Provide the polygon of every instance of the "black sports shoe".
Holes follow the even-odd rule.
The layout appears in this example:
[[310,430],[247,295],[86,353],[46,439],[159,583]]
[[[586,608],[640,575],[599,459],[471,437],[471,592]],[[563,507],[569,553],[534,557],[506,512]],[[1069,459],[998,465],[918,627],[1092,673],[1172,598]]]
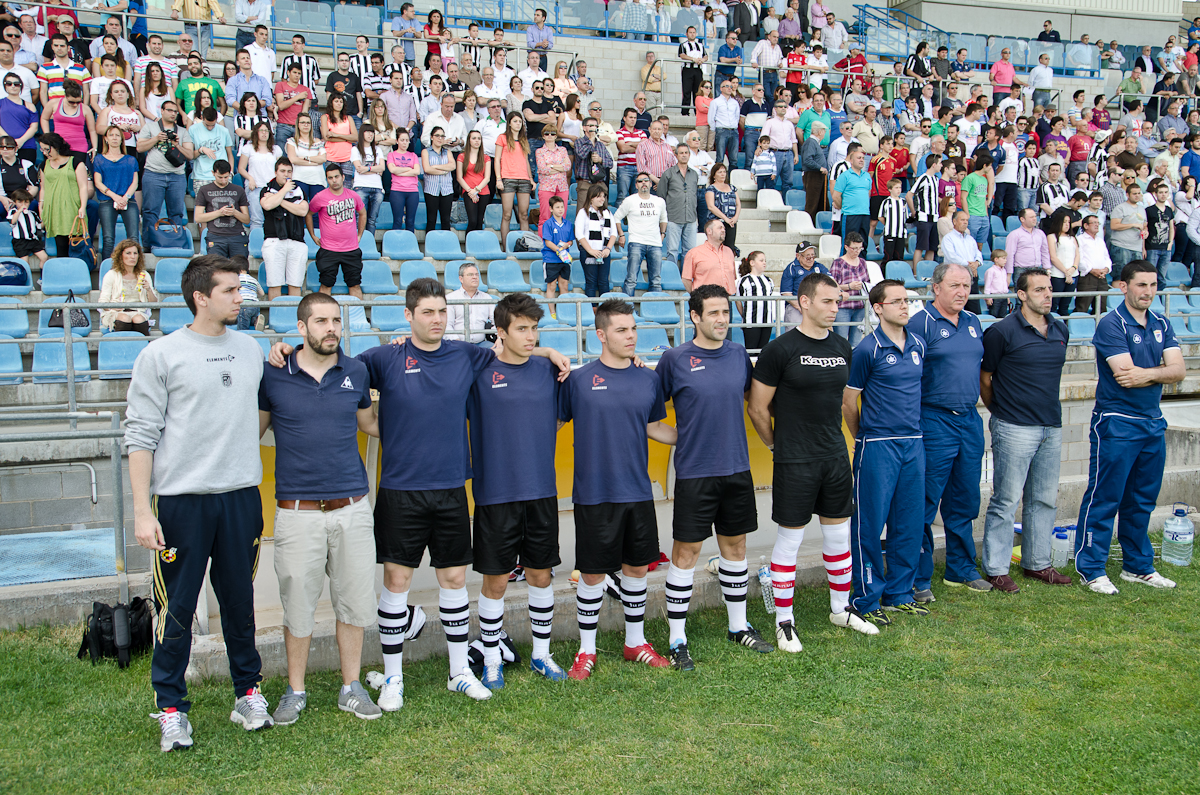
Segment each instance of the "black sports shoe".
[[885,606],[883,610],[891,612],[896,612],[909,615],[922,616],[927,616],[930,612],[928,608],[916,602],[910,602],[892,606]]
[[892,622],[881,607],[875,610],[859,614],[865,620],[881,627],[890,626]]
[[694,671],[695,667],[692,657],[690,656],[686,642],[680,642],[670,647],[669,656],[671,663],[671,667],[684,672],[690,671]]
[[728,631],[728,640],[735,643],[746,647],[754,651],[765,654],[773,652],[775,650],[773,646],[764,640],[760,634],[747,622],[747,629],[738,632]]

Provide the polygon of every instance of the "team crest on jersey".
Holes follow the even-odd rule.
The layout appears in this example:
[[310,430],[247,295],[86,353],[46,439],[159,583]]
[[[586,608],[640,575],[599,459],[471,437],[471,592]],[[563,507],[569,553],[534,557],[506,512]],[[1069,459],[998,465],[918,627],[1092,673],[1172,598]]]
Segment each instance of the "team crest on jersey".
[[941,335],[943,338],[947,338],[951,335],[950,334],[948,330],[944,328],[940,330]]
[[889,364],[895,364],[898,360],[895,354],[887,354],[885,361]]
[[1133,341],[1135,344],[1139,344],[1142,342],[1142,338],[1140,334],[1135,333],[1133,336]]
[[604,378],[598,375],[593,375],[592,384],[592,390],[605,390],[608,388],[605,386],[600,386],[605,382]]
[[172,547],[172,548],[161,550],[160,555],[161,561],[168,564],[175,561],[177,557],[177,548]]
[[914,365],[920,365],[920,360],[918,352],[914,350],[911,353],[911,357],[913,361]]
[[232,374],[227,371],[222,371],[221,376],[222,386],[228,388],[232,386]]
[[1155,340],[1157,343],[1162,343],[1162,331],[1157,329],[1153,331]]
[[492,389],[508,387],[508,383],[504,383],[505,376],[499,372],[493,371],[492,376]]
[[354,389],[351,379],[347,376],[341,384],[341,388],[346,389]]
[[418,373],[422,370],[418,367],[419,362],[415,357],[407,356],[405,360],[405,373]]
[[694,356],[690,356],[689,359],[691,367],[691,373],[699,370],[704,370],[703,360],[699,358]]
[[969,333],[973,338],[977,337],[977,333],[974,327],[969,327]]

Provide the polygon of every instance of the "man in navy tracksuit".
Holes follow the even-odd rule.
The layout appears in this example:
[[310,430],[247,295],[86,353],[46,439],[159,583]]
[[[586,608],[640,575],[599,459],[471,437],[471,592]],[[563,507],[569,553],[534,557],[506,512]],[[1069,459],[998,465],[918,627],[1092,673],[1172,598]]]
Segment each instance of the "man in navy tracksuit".
[[950,587],[964,587],[973,592],[988,592],[993,586],[981,577],[975,564],[976,554],[972,524],[979,514],[981,469],[984,446],[983,426],[976,405],[979,395],[979,370],[983,354],[982,329],[976,314],[963,310],[973,283],[969,272],[961,265],[944,263],[936,266],[931,281],[934,298],[908,322],[907,331],[922,337],[928,347],[921,389],[921,422],[926,461],[924,523],[924,535],[915,586],[915,598],[924,604],[935,600],[930,586],[933,572],[933,524],[940,506],[946,541],[946,565],[943,582]]
[[1160,407],[1162,384],[1180,383],[1186,373],[1182,353],[1168,320],[1149,309],[1157,290],[1156,266],[1141,259],[1127,263],[1116,282],[1126,297],[1123,303],[1099,321],[1093,340],[1099,377],[1089,435],[1091,446],[1088,485],[1081,503],[1076,535],[1076,569],[1091,590],[1108,596],[1119,592],[1105,573],[1115,517],[1119,514],[1118,535],[1123,557],[1121,580],[1172,589],[1176,584],[1154,571],[1154,551],[1147,534],[1149,518],[1161,486],[1165,462],[1165,422]]
[[[853,463],[855,498],[850,537],[853,566],[853,593],[849,609],[869,621],[883,627],[892,623],[885,611],[927,616],[929,610],[915,601],[912,591],[920,553],[924,503],[925,457],[922,441],[920,398],[926,346],[922,338],[905,330],[908,319],[907,295],[902,282],[884,279],[871,289],[869,298],[881,325],[857,346],[852,356],[849,379],[843,397],[843,416],[856,441]],[[888,529],[886,559],[879,540],[885,523]]]

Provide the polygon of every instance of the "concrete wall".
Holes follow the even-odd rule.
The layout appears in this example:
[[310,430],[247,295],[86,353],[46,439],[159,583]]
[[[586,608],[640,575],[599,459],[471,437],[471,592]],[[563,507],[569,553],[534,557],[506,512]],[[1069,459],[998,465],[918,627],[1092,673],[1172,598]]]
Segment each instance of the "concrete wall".
[[896,9],[905,11],[934,26],[950,32],[972,33],[1033,39],[1042,31],[1043,21],[1050,18],[1064,41],[1078,41],[1081,34],[1089,34],[1093,43],[1101,37],[1108,41],[1115,39],[1120,43],[1162,45],[1169,35],[1178,33],[1181,10],[1156,16],[1146,10],[1102,14],[1096,9],[1049,4],[1022,4],[950,2],[929,2],[925,0],[910,0],[895,4]]

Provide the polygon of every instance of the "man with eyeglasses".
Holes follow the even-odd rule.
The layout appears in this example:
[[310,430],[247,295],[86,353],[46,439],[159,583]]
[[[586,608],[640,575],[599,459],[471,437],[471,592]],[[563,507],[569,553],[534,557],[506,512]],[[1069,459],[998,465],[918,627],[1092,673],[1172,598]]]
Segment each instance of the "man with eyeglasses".
[[508,92],[507,88],[499,83],[495,78],[495,72],[492,66],[486,66],[481,72],[481,82],[473,89],[480,104],[494,100],[500,103],[500,107],[503,111]]
[[190,37],[199,39],[199,52],[204,58],[212,44],[212,28],[211,21],[215,18],[219,24],[226,25],[226,20],[217,0],[174,0],[170,17],[175,20],[185,19],[184,30]]
[[[135,47],[123,35],[123,30],[120,18],[115,16],[109,16],[105,22],[104,31],[105,35],[112,35],[117,41],[118,49],[122,52],[128,64],[134,64],[139,55]],[[90,42],[89,49],[90,57],[97,60],[104,54],[103,37],[97,37]]]
[[16,205],[10,197],[17,190],[26,190],[32,197],[37,198],[40,181],[39,169],[32,163],[36,150],[31,145],[22,156],[18,158],[18,145],[16,139],[4,134],[0,139],[0,186],[3,190],[0,194],[0,203],[6,213]]
[[616,156],[616,148],[617,136],[616,132],[611,124],[602,119],[603,106],[598,101],[591,101],[588,106],[588,117],[597,121],[597,136],[609,149],[610,154]]
[[531,87],[532,93],[532,99],[528,99],[523,103],[521,111],[527,125],[527,134],[529,146],[530,171],[534,182],[537,183],[536,152],[545,144],[541,133],[547,124],[557,128],[557,115],[554,111],[554,104],[545,98],[544,85],[541,80],[534,80]]
[[[14,60],[14,47],[10,39],[0,40],[0,74],[4,75],[5,79],[14,79],[21,84],[21,100],[32,103],[39,84],[35,73],[23,66],[17,65]],[[9,28],[8,31],[15,31],[15,28]]]
[[770,109],[766,97],[764,87],[761,83],[757,83],[753,86],[751,98],[742,103],[739,116],[739,125],[743,131],[743,148],[745,152],[745,162],[750,163],[753,159],[753,154],[760,138],[762,129],[770,114]]
[[989,77],[993,92],[993,101],[999,102],[1010,93],[1014,86],[1019,88],[1026,83],[1015,76],[1015,68],[1011,62],[1011,51],[1008,47],[1001,50],[1001,59],[993,64],[989,72]]
[[358,116],[362,94],[362,87],[358,76],[350,71],[350,59],[347,53],[343,52],[338,54],[336,61],[337,69],[327,77],[325,89],[327,94],[335,91],[341,93],[345,99],[344,113],[355,119],[356,129],[362,123]]
[[[192,53],[196,52],[193,37],[185,31],[178,36],[176,51],[168,54],[167,58],[175,64],[178,74],[182,76],[188,74],[188,60]],[[202,66],[202,75],[206,76],[210,73],[201,55],[200,59]]]
[[91,79],[91,75],[84,66],[74,63],[69,56],[67,39],[61,34],[56,34],[51,41],[55,58],[38,69],[38,79],[41,84],[40,98],[43,106],[49,104],[50,100],[63,96],[64,80],[74,80],[85,86]]
[[607,189],[609,178],[614,165],[613,159],[607,148],[598,136],[598,124],[596,119],[588,117],[583,122],[583,135],[576,140],[573,170],[577,188],[577,195],[586,197],[592,185],[601,184]]
[[177,124],[179,109],[175,101],[167,100],[162,105],[160,118],[157,122],[148,121],[137,135],[137,149],[139,153],[147,153],[142,181],[144,201],[142,207],[142,219],[143,229],[151,229],[159,219],[158,213],[165,200],[168,220],[172,224],[183,225],[187,223],[185,200],[186,188],[185,163],[176,166],[166,159],[165,153],[173,144],[189,160],[195,157],[193,144],[186,128]]

